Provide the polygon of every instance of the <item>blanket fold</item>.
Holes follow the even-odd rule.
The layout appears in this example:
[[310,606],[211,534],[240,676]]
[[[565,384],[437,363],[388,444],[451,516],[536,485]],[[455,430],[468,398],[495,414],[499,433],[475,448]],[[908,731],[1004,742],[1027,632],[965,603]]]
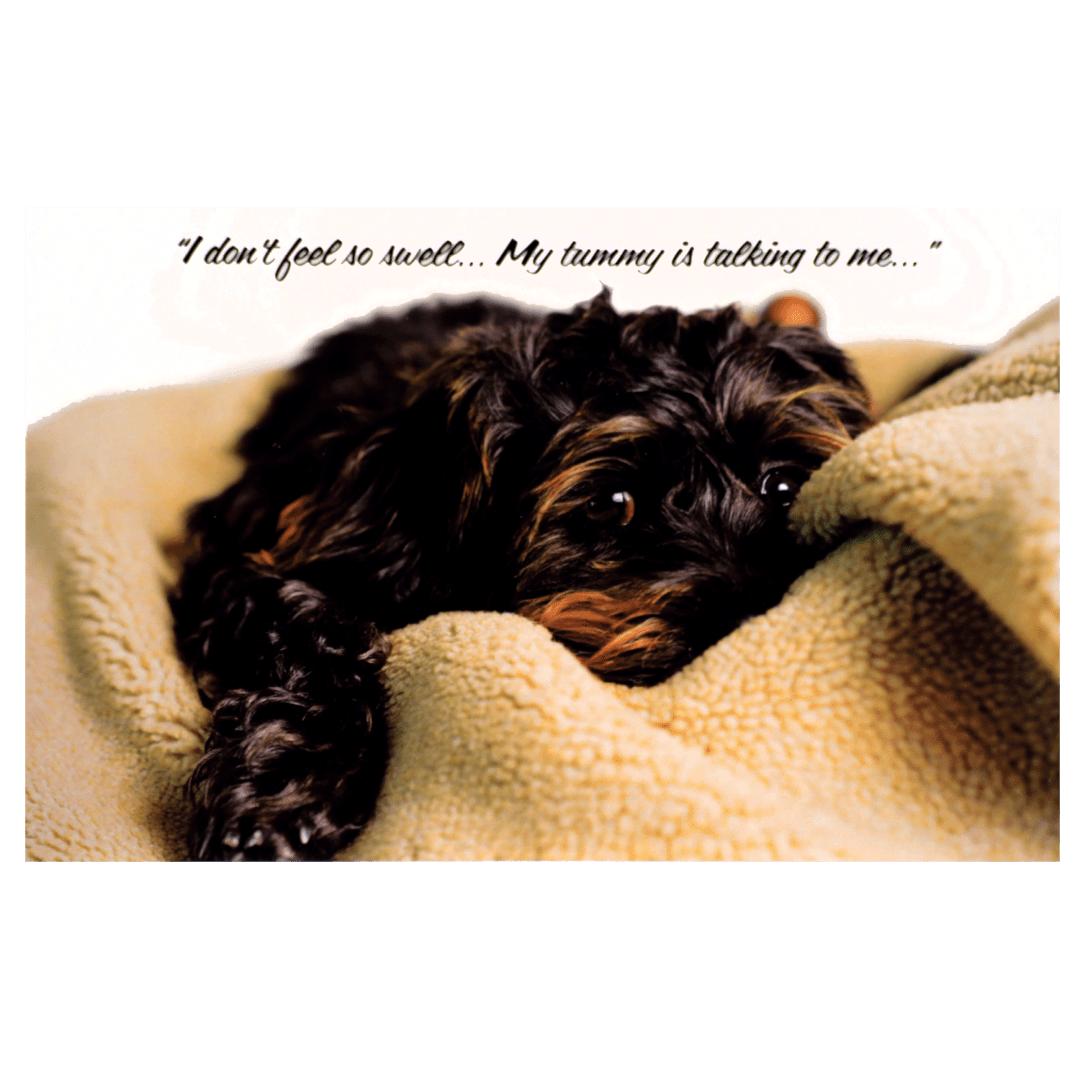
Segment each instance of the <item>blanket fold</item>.
[[[827,552],[772,611],[750,621],[659,687],[629,689],[598,681],[542,628],[516,615],[447,612],[395,633],[386,677],[392,700],[392,758],[375,817],[344,858],[642,858],[1055,859],[1058,855],[1058,339],[1056,306],[1050,305],[982,357],[886,413],[883,421],[834,457],[806,484],[792,512],[793,528]],[[182,859],[187,813],[180,791],[205,738],[208,717],[173,649],[165,590],[174,572],[162,552],[192,502],[230,482],[239,467],[229,448],[265,403],[278,374],[95,400],[36,424],[27,443],[27,857],[33,859]],[[910,371],[880,368],[876,400],[888,409],[895,387],[923,381],[930,353],[923,343],[909,351]],[[875,354],[903,366],[903,342]],[[860,346],[873,389],[873,350]]]

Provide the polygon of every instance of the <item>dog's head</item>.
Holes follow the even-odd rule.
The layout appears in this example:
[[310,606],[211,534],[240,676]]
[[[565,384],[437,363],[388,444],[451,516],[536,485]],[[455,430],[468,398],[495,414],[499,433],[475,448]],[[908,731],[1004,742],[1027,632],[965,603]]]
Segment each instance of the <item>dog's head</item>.
[[747,324],[733,307],[685,315],[666,307],[620,316],[605,291],[588,304],[535,320],[497,321],[461,332],[439,361],[418,378],[407,409],[365,439],[330,489],[300,507],[278,544],[277,565],[305,563],[311,578],[333,565],[356,581],[358,601],[375,605],[391,623],[450,608],[496,608],[516,611],[545,625],[603,679],[646,684],[665,678],[742,622],[774,605],[813,558],[787,530],[787,511],[807,476],[872,422],[868,398],[846,357],[811,329]]

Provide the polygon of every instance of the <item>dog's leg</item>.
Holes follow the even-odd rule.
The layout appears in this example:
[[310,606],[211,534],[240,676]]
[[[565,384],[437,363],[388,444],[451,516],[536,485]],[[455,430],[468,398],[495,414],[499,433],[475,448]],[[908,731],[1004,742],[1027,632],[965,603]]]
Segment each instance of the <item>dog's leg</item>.
[[191,856],[198,860],[293,860],[328,859],[356,836],[374,808],[387,761],[385,694],[378,676],[388,652],[388,639],[372,624],[351,617],[307,582],[284,579],[247,566],[215,574],[205,610],[215,613],[194,629],[186,644],[199,654],[196,671],[212,674],[213,727],[205,751],[188,784],[195,806],[190,839]]

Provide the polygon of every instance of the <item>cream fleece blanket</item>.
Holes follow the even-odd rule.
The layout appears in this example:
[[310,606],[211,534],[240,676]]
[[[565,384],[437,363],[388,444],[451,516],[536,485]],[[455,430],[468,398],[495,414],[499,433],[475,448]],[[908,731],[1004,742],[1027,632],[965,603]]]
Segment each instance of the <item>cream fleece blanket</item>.
[[[636,690],[601,683],[538,626],[514,615],[445,613],[396,633],[387,677],[393,700],[391,762],[375,818],[344,858],[357,859],[1056,859],[1058,855],[1058,308],[1051,304],[987,355],[887,413],[887,408],[947,357],[950,350],[915,342],[850,346],[886,419],[834,458],[806,485],[793,510],[794,527],[835,547],[772,611],[746,624],[661,686]],[[27,680],[27,855],[36,860],[178,859],[187,818],[180,789],[200,751],[208,718],[173,650],[165,589],[172,573],[160,545],[179,532],[185,507],[229,482],[239,468],[228,448],[265,402],[276,375],[91,400],[34,426],[28,437]]]

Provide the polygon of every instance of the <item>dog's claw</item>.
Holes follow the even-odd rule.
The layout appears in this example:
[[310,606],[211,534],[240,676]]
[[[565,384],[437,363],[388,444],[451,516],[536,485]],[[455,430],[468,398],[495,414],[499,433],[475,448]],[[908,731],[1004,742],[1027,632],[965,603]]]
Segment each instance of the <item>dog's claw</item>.
[[311,838],[312,832],[308,825],[304,824],[299,827],[299,837],[301,845],[306,845]]
[[[242,820],[235,824],[225,828],[217,843],[217,858],[227,861],[249,861],[253,859],[257,861],[274,856],[277,846],[273,842],[273,836],[265,826]],[[203,857],[214,858],[212,841],[208,839],[202,843]]]

